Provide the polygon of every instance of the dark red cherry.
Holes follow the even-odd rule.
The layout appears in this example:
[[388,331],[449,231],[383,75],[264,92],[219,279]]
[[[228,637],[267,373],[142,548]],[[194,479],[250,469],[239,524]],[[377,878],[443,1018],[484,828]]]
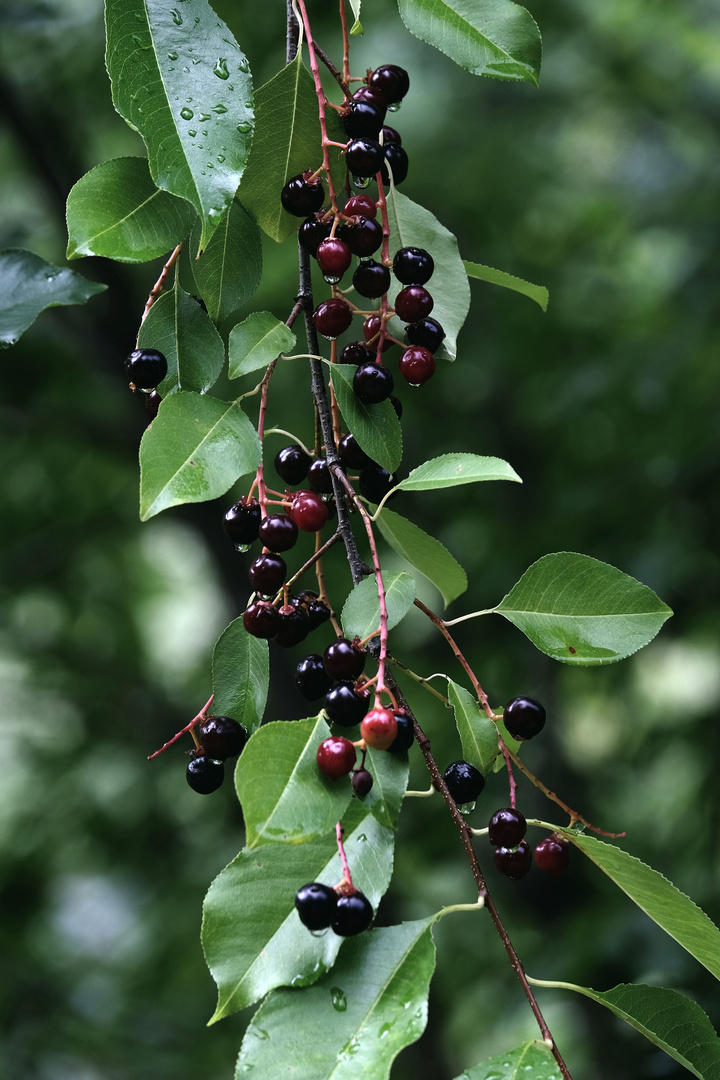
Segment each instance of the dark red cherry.
[[407,71],[398,65],[388,64],[378,67],[370,76],[368,82],[369,86],[381,91],[389,104],[397,103],[405,97],[409,89],[409,77]]
[[332,494],[333,488],[331,475],[325,458],[318,458],[311,463],[307,477],[310,488],[314,491],[323,494]]
[[262,521],[259,528],[258,535],[263,545],[273,552],[281,552],[291,549],[296,542],[298,535],[298,527],[294,520],[285,514],[273,513],[266,516]]
[[299,445],[294,444],[281,449],[277,454],[274,461],[275,470],[284,482],[292,486],[302,482],[307,476],[312,459]]
[[358,216],[341,225],[338,229],[337,234],[348,246],[354,255],[362,258],[373,255],[382,245],[383,234],[381,224],[373,216]]
[[327,647],[323,655],[323,663],[328,674],[332,679],[340,681],[353,681],[359,678],[364,669],[367,656],[365,649],[359,647],[347,638],[339,638]]
[[318,332],[332,341],[349,328],[352,321],[352,310],[344,300],[337,298],[331,298],[320,303],[312,315],[312,320]]
[[369,693],[357,693],[352,685],[347,683],[339,683],[327,692],[324,708],[331,721],[343,727],[352,727],[361,722],[369,707]]
[[353,364],[357,366],[361,364],[373,361],[376,353],[363,342],[357,341],[347,343],[341,351],[338,358],[338,362],[346,364]]
[[386,112],[386,108],[370,101],[352,100],[341,109],[340,116],[349,139],[355,139],[368,137],[376,140],[382,127]]
[[289,514],[300,529],[307,532],[316,532],[323,528],[328,518],[328,504],[323,501],[319,494],[313,491],[301,489],[293,494]]
[[352,772],[351,782],[353,790],[358,797],[363,798],[369,793],[373,786],[373,778],[367,769],[357,769]]
[[345,158],[347,166],[353,175],[362,178],[373,177],[381,168],[385,160],[383,148],[376,138],[363,137],[350,141],[346,151]]
[[322,184],[317,178],[310,180],[311,172],[307,172],[297,175],[288,180],[281,192],[281,202],[284,209],[293,216],[306,217],[320,210],[325,199],[325,194]]
[[198,736],[205,753],[210,758],[221,761],[240,755],[249,737],[247,729],[233,718],[222,716],[212,716],[204,720],[199,727]]
[[493,859],[495,867],[499,872],[512,879],[519,879],[525,876],[531,868],[533,855],[532,850],[526,841],[522,840],[516,848],[498,847],[494,853]]
[[338,283],[352,262],[352,253],[346,242],[336,237],[330,237],[321,241],[316,250],[316,257],[321,271],[326,281],[330,283]]
[[489,840],[492,845],[510,848],[517,846],[524,837],[527,830],[526,818],[517,810],[513,808],[503,808],[496,811],[491,818],[488,827]]
[[366,194],[356,194],[348,199],[343,209],[343,214],[348,217],[359,216],[363,216],[371,218],[376,218],[377,214],[377,206],[374,199]]
[[390,284],[390,269],[374,260],[370,259],[360,263],[356,268],[351,282],[359,295],[368,298],[380,298],[388,291]]
[[354,435],[348,433],[340,442],[338,446],[338,452],[343,464],[352,469],[361,469],[374,464],[373,459],[371,459],[359,445]]
[[392,171],[393,181],[396,186],[403,183],[407,176],[409,164],[407,153],[402,146],[396,143],[388,143],[384,148],[384,160],[380,169],[381,176],[384,183],[388,184],[390,180],[390,168]]
[[291,647],[300,643],[306,638],[310,630],[308,613],[304,605],[295,602],[291,602],[279,608],[279,619],[278,628],[273,640],[276,644],[284,648]]
[[548,873],[555,876],[564,873],[568,866],[570,854],[570,844],[565,838],[557,834],[552,834],[539,842],[534,851],[534,859],[539,868]]
[[399,318],[407,322],[415,322],[428,316],[433,308],[434,302],[430,293],[422,285],[408,285],[398,293],[394,303],[395,311]]
[[243,623],[247,632],[258,638],[272,638],[278,630],[279,622],[279,614],[276,608],[268,601],[261,600],[251,603],[243,614]]
[[532,697],[516,697],[507,704],[504,711],[503,720],[508,731],[514,738],[521,740],[533,738],[541,731],[545,724],[546,718],[545,710],[541,703]]
[[281,589],[286,577],[286,563],[280,555],[269,552],[265,552],[256,557],[250,565],[248,572],[249,579],[254,591],[264,596],[273,596]]
[[392,744],[388,747],[388,751],[392,753],[398,753],[406,751],[411,747],[414,741],[414,725],[410,717],[403,713],[395,712],[395,716],[397,727],[397,734]]
[[322,773],[332,778],[337,778],[349,774],[355,765],[356,757],[356,750],[351,741],[341,736],[330,736],[320,744],[316,756],[318,767]]
[[[368,318],[363,325],[363,335],[370,347],[376,351],[380,332],[383,324],[380,316],[374,315]],[[393,342],[386,336],[383,341],[382,348],[383,352],[392,346]]]
[[[361,470],[359,475],[358,486],[361,494],[372,503],[379,504],[397,483],[397,478],[392,476],[378,464],[374,464]],[[395,492],[390,498],[395,498]]]
[[256,499],[250,499],[243,497],[225,513],[223,521],[223,530],[236,547],[245,547],[258,539],[258,534],[261,521],[261,508]]
[[400,134],[392,127],[385,125],[381,131],[383,145],[386,145],[390,143],[394,143],[398,145],[402,145],[402,140]]
[[158,413],[162,399],[155,389],[153,390],[145,396],[145,403],[146,413],[150,421],[154,420]]
[[440,346],[446,335],[441,325],[434,318],[427,318],[405,326],[405,334],[410,344],[424,347],[434,354]]
[[454,801],[458,804],[474,803],[481,793],[485,785],[485,779],[479,770],[464,760],[460,760],[453,763],[446,769],[443,778]]
[[305,220],[300,226],[298,230],[298,240],[303,249],[313,256],[316,256],[317,248],[321,241],[329,237],[332,226],[332,220],[321,221],[314,215]]
[[325,696],[332,685],[332,680],[324,668],[322,657],[318,654],[310,654],[297,665],[295,680],[299,691],[306,700],[315,701]]
[[380,109],[387,109],[387,99],[381,89],[377,87],[372,87],[366,84],[362,84],[352,95],[352,101],[358,101],[369,102]]
[[125,369],[127,377],[138,389],[147,392],[154,389],[164,379],[167,374],[168,367],[166,358],[161,352],[155,349],[136,349],[129,354],[125,361]]
[[393,258],[393,275],[404,285],[416,284],[423,285],[432,277],[434,269],[434,261],[432,257],[425,249],[409,246],[400,249]]
[[409,384],[413,386],[422,385],[430,379],[436,370],[436,363],[433,354],[428,350],[420,346],[411,346],[403,352],[398,364],[400,372]]
[[373,917],[372,906],[364,895],[359,891],[350,896],[341,896],[338,900],[334,919],[331,924],[333,932],[340,936],[353,936],[366,930],[371,924]]
[[358,367],[353,378],[353,389],[358,399],[365,404],[377,404],[387,399],[394,389],[394,382],[391,372],[384,366],[371,361]]

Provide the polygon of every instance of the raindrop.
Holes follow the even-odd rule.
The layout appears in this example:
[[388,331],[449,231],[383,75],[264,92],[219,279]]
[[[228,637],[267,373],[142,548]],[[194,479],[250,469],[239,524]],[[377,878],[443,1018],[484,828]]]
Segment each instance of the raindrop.
[[237,125],[237,130],[242,133],[246,133],[252,131],[252,124],[248,122],[243,122]]
[[337,284],[341,279],[342,275],[324,274],[324,279],[327,283],[331,284]]
[[366,189],[370,185],[371,181],[371,177],[353,177],[353,186],[360,190]]
[[218,155],[217,158],[218,163],[222,164],[226,159],[224,155]]
[[191,120],[194,116],[194,112],[188,107],[184,107],[181,111],[180,115],[183,119],[187,120]]
[[335,1010],[339,1012],[344,1012],[347,1008],[347,999],[343,990],[338,987],[332,987],[331,990],[332,1003]]
[[188,132],[189,136],[194,138],[198,132],[194,129],[189,129]]
[[226,59],[219,58],[216,65],[213,70],[214,74],[219,78],[225,80],[229,79],[229,73]]
[[189,67],[186,65],[184,65],[182,71],[183,69],[183,73],[188,74],[189,74]]
[[328,928],[325,928],[321,930],[311,930],[310,932],[313,937],[320,938],[325,936],[328,932]]
[[252,1033],[257,1037],[263,1041],[269,1039],[268,1032],[262,1029],[254,1027],[250,1029]]
[[203,134],[204,137],[207,137],[208,133],[207,130],[203,130],[202,134]]
[[219,103],[211,109],[211,110],[220,116],[228,111],[226,107],[223,103]]
[[253,102],[251,101],[247,101],[243,104],[245,104],[245,107],[249,109],[253,107]]
[[367,841],[367,837],[364,833],[360,833],[357,839],[359,843],[363,843]]
[[180,13],[177,9],[172,9],[171,12],[174,24],[179,26],[183,24],[183,19]]
[[249,544],[235,544],[235,550],[240,553],[244,553],[248,551],[251,545]]
[[173,61],[178,59],[178,53],[174,51],[172,51],[168,53],[168,58]]
[[[477,802],[473,801],[464,804],[458,805],[458,809],[463,816],[467,816],[473,812]],[[409,384],[412,385],[422,385],[420,384]]]
[[250,69],[249,64],[246,58],[242,58],[238,65],[239,70],[244,73],[248,73]]
[[206,165],[208,169],[212,169],[214,168],[214,164],[211,162],[207,162]]
[[211,117],[209,113],[201,113],[200,116],[200,122],[204,122],[204,123],[211,119]]
[[400,110],[402,102],[398,101],[391,104],[387,106],[388,112],[397,112]]

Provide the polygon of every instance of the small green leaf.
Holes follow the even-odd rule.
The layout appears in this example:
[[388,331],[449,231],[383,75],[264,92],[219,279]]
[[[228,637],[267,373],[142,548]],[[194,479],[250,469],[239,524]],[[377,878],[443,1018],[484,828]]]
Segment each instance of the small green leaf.
[[489,1058],[458,1076],[454,1080],[562,1080],[562,1075],[549,1047],[544,1042],[534,1041],[524,1044],[510,1051]]
[[225,357],[223,342],[215,327],[198,302],[180,288],[176,280],[175,287],[159,296],[152,305],[138,333],[138,347],[158,348],[168,360],[168,374],[157,389],[164,399],[175,389],[204,393],[215,384],[223,368]]
[[[523,744],[523,740],[517,740],[512,736],[508,732],[501,715],[496,722],[499,735],[507,748],[517,755],[521,752]],[[493,772],[497,772],[502,771],[505,767],[505,759],[502,754],[498,754],[493,766]],[[494,708],[493,711],[496,717],[505,710]]]
[[243,625],[242,617],[238,617],[228,626],[215,644],[212,661],[213,711],[216,715],[227,715],[244,725],[251,733],[259,727],[265,710],[269,683],[269,653],[268,642],[248,634]]
[[337,364],[332,366],[332,384],[343,419],[363,450],[391,474],[397,469],[402,458],[402,434],[400,424],[390,400],[372,405],[363,404],[354,393],[353,386],[354,368],[350,365]]
[[206,396],[177,391],[163,400],[156,418],[144,433],[140,448],[141,481],[140,490],[141,519],[146,520],[165,509],[178,504],[210,500],[224,493],[241,476],[255,471],[260,463],[261,453],[257,432],[237,403],[228,403]]
[[342,816],[352,796],[352,789],[347,777],[332,780],[319,771],[316,759],[318,747],[329,734],[329,727],[322,717],[292,722],[271,722],[259,728],[248,742],[238,762],[236,773],[236,788],[245,819],[247,844],[250,849],[269,843],[298,844],[332,829]]
[[106,285],[88,281],[75,271],[53,265],[32,252],[19,249],[11,249],[0,252],[0,347],[5,347],[15,343],[43,310],[49,307],[79,304],[83,304],[92,296],[106,290]]
[[454,711],[456,724],[461,741],[464,760],[475,767],[486,777],[491,770],[499,752],[498,739],[498,730],[494,722],[490,720],[469,691],[452,680],[448,680],[448,698]]
[[333,969],[300,994],[290,989],[273,991],[259,1009],[246,1032],[237,1065],[236,1078],[240,1080],[252,1069],[256,1076],[286,1078],[290,1080],[376,1080],[387,1077],[393,1060],[406,1045],[420,1038],[427,1021],[427,995],[436,957],[430,929],[433,919],[428,919],[369,931],[347,940]]
[[413,491],[442,489],[485,480],[508,480],[522,482],[510,465],[501,459],[492,457],[483,457],[468,453],[450,453],[431,459],[410,472],[409,476],[398,485],[400,489]]
[[[196,284],[207,307],[210,318],[216,322],[225,319],[249,301],[259,285],[262,271],[262,251],[261,234],[254,220],[237,200],[233,200],[229,211],[208,242],[202,255],[193,261],[192,268]],[[198,222],[193,232],[193,245],[196,252],[199,248],[200,236],[200,226]]]
[[[346,601],[342,613],[342,626],[347,637],[352,638],[356,636],[363,640],[378,630],[380,623],[380,608],[376,580],[374,575],[365,579],[353,588]],[[388,630],[401,621],[413,605],[416,593],[415,580],[405,572],[383,573],[383,580],[388,617]]]
[[[387,202],[390,231],[390,250],[394,251],[401,247],[414,246],[431,251],[434,261],[434,272],[432,280],[432,293],[434,301],[433,318],[440,322],[446,334],[443,344],[435,356],[455,360],[457,353],[457,335],[465,320],[470,307],[470,288],[455,236],[429,211],[393,188]],[[403,340],[403,323],[394,316],[389,325],[392,333]],[[393,302],[402,285],[393,279],[389,295]]]
[[700,1080],[717,1080],[720,1076],[720,1040],[707,1015],[698,1004],[677,991],[657,986],[622,984],[606,992],[564,982],[547,982],[543,980],[540,985],[575,991],[603,1005],[654,1043]]
[[440,592],[446,605],[466,591],[468,583],[467,576],[464,570],[445,547],[440,542],[400,515],[384,507],[377,520],[381,534],[389,545],[402,557],[433,583]]
[[543,311],[547,310],[549,299],[549,294],[547,288],[543,286],[538,286],[502,271],[473,262],[464,261],[465,270],[469,277],[511,289],[532,299],[540,306]]
[[129,125],[140,133],[147,147],[150,171],[157,187],[190,201],[202,219],[201,247],[205,247],[232,201],[244,170],[252,136],[252,81],[247,60],[229,30],[205,0],[183,0],[176,8],[161,0],[106,0],[107,53],[106,66],[111,79],[113,104]]
[[533,564],[494,610],[518,627],[542,652],[564,663],[587,665],[607,664],[627,657],[649,643],[672,613],[652,590],[614,567],[582,554],[562,552],[545,556]]
[[563,835],[590,859],[654,921],[712,973],[716,978],[720,979],[720,930],[698,906],[662,875],[622,849],[576,831],[557,828],[557,832]]
[[234,379],[257,370],[264,369],[283,352],[290,352],[296,344],[296,336],[286,325],[270,313],[262,311],[253,313],[231,330],[229,340],[229,378]]
[[142,158],[126,157],[107,161],[93,169],[78,181],[70,191],[67,202],[68,260],[90,255],[101,256],[128,263],[142,263],[159,257],[171,250],[189,234],[196,216],[189,203],[157,188],[150,175],[147,161]]
[[361,0],[350,0],[350,5],[354,15],[355,21],[350,29],[350,35],[360,35],[364,32],[363,27],[360,21]]
[[[308,986],[333,965],[344,939],[332,932],[316,937],[301,924],[294,906],[295,891],[306,883],[317,881],[333,886],[344,877],[333,828],[324,835],[299,845],[265,845],[254,850],[246,848],[213,881],[206,897],[203,912],[202,941],[207,963],[218,988],[218,1004],[211,1023],[258,1001],[277,986]],[[355,799],[344,817],[344,847],[356,885],[376,908],[390,881],[393,863],[394,832],[378,823],[363,804]]]
[[401,17],[410,32],[447,55],[457,64],[471,73],[503,80],[527,81],[537,86],[542,56],[542,46],[539,28],[527,10],[507,0],[398,0]]
[[382,825],[394,829],[401,809],[409,775],[409,763],[407,754],[368,749],[366,766],[373,777],[373,786],[362,802]]

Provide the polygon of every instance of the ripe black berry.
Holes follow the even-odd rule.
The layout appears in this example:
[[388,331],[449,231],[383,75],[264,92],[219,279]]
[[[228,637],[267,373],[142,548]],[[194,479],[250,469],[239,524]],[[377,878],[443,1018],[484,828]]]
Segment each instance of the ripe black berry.
[[430,293],[422,285],[409,285],[400,291],[395,300],[395,311],[399,318],[407,322],[415,322],[428,316],[433,308],[434,302]]
[[368,137],[377,141],[386,113],[386,107],[368,101],[352,100],[341,110],[340,114],[346,132],[349,138],[354,139]]
[[291,647],[300,643],[306,638],[310,630],[308,613],[304,605],[292,601],[279,609],[279,617],[278,628],[273,640],[276,644],[284,648]]
[[346,151],[346,163],[348,168],[355,176],[363,178],[373,176],[380,170],[385,158],[383,148],[376,138],[365,137],[352,140],[349,144]]
[[318,179],[310,181],[311,172],[295,175],[286,183],[281,192],[281,202],[284,209],[293,216],[306,217],[320,210],[325,199],[325,193],[322,185]]
[[421,346],[411,346],[405,350],[400,358],[398,365],[401,374],[411,386],[420,386],[429,380],[435,372],[436,368],[435,358],[431,352]]
[[208,794],[218,789],[224,780],[224,766],[222,762],[210,759],[204,753],[193,758],[188,764],[186,771],[187,784],[195,791],[201,794]]
[[305,220],[300,226],[298,230],[298,240],[303,249],[313,256],[316,256],[317,249],[321,241],[329,237],[332,226],[332,221],[319,221],[314,214]]
[[353,389],[357,398],[365,404],[376,404],[388,399],[394,388],[394,382],[391,372],[384,366],[371,361],[358,367],[353,378]]
[[360,101],[369,102],[380,109],[387,109],[387,100],[384,94],[380,88],[363,84],[352,94],[352,101]]
[[359,295],[368,298],[379,298],[387,292],[390,285],[390,269],[374,260],[370,259],[360,263],[353,274],[352,283]]
[[206,719],[199,725],[199,740],[207,756],[215,760],[223,761],[229,758],[237,756],[241,753],[248,739],[247,729],[237,721],[232,718],[224,716],[214,716]]
[[385,184],[389,183],[390,175],[389,169],[392,170],[393,181],[395,185],[399,185],[406,179],[409,165],[407,153],[400,144],[390,142],[383,149],[383,155],[384,159],[380,169],[382,179]]
[[519,879],[526,875],[532,866],[532,849],[524,839],[517,848],[497,847],[494,853],[493,859],[495,867],[499,872],[512,879]]
[[154,420],[158,413],[162,399],[155,389],[153,390],[145,396],[145,406],[147,415],[150,421]]
[[348,434],[342,439],[338,445],[338,452],[342,462],[349,468],[358,469],[362,469],[376,463],[373,461],[359,445],[354,435]]
[[323,655],[323,663],[326,671],[333,680],[344,681],[357,680],[364,670],[367,654],[364,649],[356,646],[348,638],[338,638],[327,647]]
[[269,552],[265,552],[257,556],[250,565],[248,572],[249,579],[254,591],[264,596],[274,596],[282,586],[286,578],[286,563],[280,555]]
[[362,932],[369,927],[373,917],[373,911],[370,903],[364,895],[359,891],[351,896],[341,896],[338,900],[334,919],[331,924],[333,931],[340,936],[353,936]]
[[415,284],[424,285],[432,276],[434,269],[434,261],[432,257],[425,249],[414,247],[403,247],[395,255],[393,261],[393,273],[399,282],[405,285]]
[[570,855],[570,844],[565,838],[557,834],[553,834],[540,841],[535,849],[534,855],[535,861],[539,868],[552,875],[560,875],[566,870]]
[[298,527],[294,520],[285,514],[269,514],[262,520],[257,534],[263,545],[273,552],[281,552],[291,549],[294,545],[298,536]]
[[324,708],[330,720],[344,727],[352,727],[361,722],[369,707],[369,694],[358,694],[350,684],[340,683],[329,690],[326,696]]
[[284,482],[292,486],[300,483],[306,478],[312,459],[299,445],[294,444],[281,449],[277,454],[274,461],[275,470]]
[[346,364],[353,364],[357,366],[364,363],[373,361],[376,353],[363,342],[355,341],[347,344],[341,351],[338,358],[338,362]]
[[407,751],[412,745],[414,741],[414,726],[412,720],[406,715],[402,713],[396,712],[395,717],[397,724],[397,734],[392,744],[388,747],[388,751],[392,753],[397,753]]
[[410,344],[423,347],[434,354],[442,343],[446,335],[441,325],[434,318],[426,318],[405,326],[405,333]]
[[236,547],[245,547],[258,539],[258,533],[261,522],[261,509],[257,500],[243,497],[225,513],[223,521],[223,530]]
[[371,218],[375,218],[377,214],[377,206],[374,199],[370,196],[366,194],[357,194],[348,199],[343,209],[343,213],[346,217],[363,216]]
[[530,739],[537,735],[543,728],[546,720],[545,710],[541,703],[532,697],[516,697],[507,704],[504,711],[503,720],[508,731],[514,738],[521,740]]
[[402,145],[402,140],[400,135],[397,130],[390,126],[384,125],[381,132],[382,141],[384,146],[393,143],[398,145]]
[[331,494],[333,490],[331,475],[325,458],[319,458],[313,461],[308,471],[308,482],[310,487],[313,491],[325,494]]
[[307,609],[310,622],[310,630],[312,631],[330,619],[331,615],[330,608],[319,598],[317,593],[312,590],[305,590],[297,595],[298,602],[303,603]]
[[345,301],[337,298],[332,298],[320,303],[312,315],[312,320],[319,333],[331,340],[336,338],[348,328],[352,321],[352,310]]
[[381,246],[383,237],[381,224],[372,216],[357,216],[339,227],[337,234],[348,246],[354,255],[362,258],[373,255]]
[[453,763],[446,769],[443,778],[454,801],[460,805],[475,802],[481,793],[485,785],[485,779],[478,769],[465,761],[461,760]]
[[270,602],[260,600],[250,604],[243,614],[243,623],[247,632],[258,638],[272,638],[278,630],[279,622],[279,612]]
[[371,502],[376,504],[380,503],[385,496],[397,482],[396,477],[392,476],[378,464],[374,464],[361,470],[358,483],[360,493]]
[[325,280],[329,283],[338,283],[351,264],[352,258],[352,253],[347,243],[337,237],[329,237],[320,242],[316,251],[317,261]]
[[396,103],[404,98],[409,89],[409,77],[407,71],[397,65],[391,64],[379,66],[370,76],[368,82],[370,87],[381,90],[389,104]]
[[524,837],[527,829],[526,819],[519,811],[513,808],[503,808],[496,811],[490,820],[488,827],[489,840],[492,845],[509,848],[516,847]]
[[332,680],[325,670],[321,656],[317,654],[311,654],[303,659],[297,666],[295,680],[299,691],[306,700],[314,701],[324,697],[332,685]]
[[353,790],[358,797],[364,797],[371,791],[373,784],[373,776],[365,769],[357,769],[352,772],[351,782]]
[[128,377],[135,386],[145,392],[152,390],[167,376],[167,360],[162,353],[154,349],[137,349],[130,353],[125,362],[125,370]]
[[300,920],[308,929],[316,931],[328,928],[335,917],[338,897],[334,890],[330,887],[320,883],[308,883],[298,890],[295,897],[295,904]]

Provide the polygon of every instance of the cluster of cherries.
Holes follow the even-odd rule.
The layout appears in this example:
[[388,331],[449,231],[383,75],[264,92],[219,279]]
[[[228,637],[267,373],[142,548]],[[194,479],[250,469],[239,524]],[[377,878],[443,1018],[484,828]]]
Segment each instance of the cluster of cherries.
[[189,785],[197,793],[208,794],[218,789],[224,781],[224,761],[237,756],[243,751],[248,739],[247,729],[237,721],[227,716],[212,716],[206,718],[199,724],[197,734],[200,745],[187,765],[186,778]]
[[307,928],[315,932],[323,931],[330,927],[339,936],[352,936],[362,932],[368,928],[373,918],[372,905],[360,890],[349,891],[348,886],[344,883],[336,889],[318,882],[306,884],[297,891],[295,898],[295,905],[300,919]]

